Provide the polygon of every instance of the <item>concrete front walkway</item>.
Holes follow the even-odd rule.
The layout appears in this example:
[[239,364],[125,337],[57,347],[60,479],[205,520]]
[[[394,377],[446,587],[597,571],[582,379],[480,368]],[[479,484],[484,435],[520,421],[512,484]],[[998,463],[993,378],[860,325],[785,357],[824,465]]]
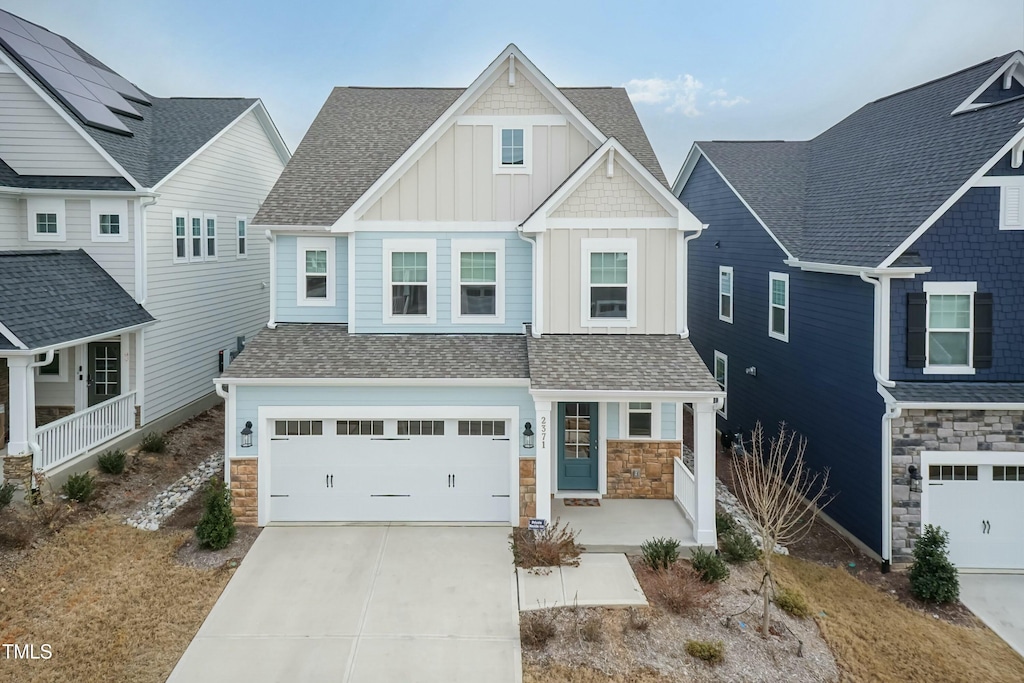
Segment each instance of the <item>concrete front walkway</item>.
[[1017,652],[1024,657],[1024,575],[1016,574],[988,574],[960,573],[960,601]]
[[627,558],[624,554],[602,553],[582,553],[578,567],[567,566],[534,570],[518,569],[520,609],[524,611],[567,606],[608,606],[612,607],[647,606],[648,602]]
[[516,585],[506,527],[411,527],[333,526],[329,527],[268,527],[260,535],[169,678],[172,683],[291,681],[336,681],[346,683],[393,681],[513,683],[521,678]]

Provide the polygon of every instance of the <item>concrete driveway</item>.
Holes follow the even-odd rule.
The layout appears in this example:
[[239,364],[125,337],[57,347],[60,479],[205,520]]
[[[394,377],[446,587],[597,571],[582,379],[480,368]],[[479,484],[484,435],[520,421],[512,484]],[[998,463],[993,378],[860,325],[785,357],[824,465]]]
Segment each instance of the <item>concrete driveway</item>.
[[959,577],[960,581],[960,601],[1015,650],[1024,657],[1024,575],[1004,574],[968,574],[961,573]]
[[262,532],[168,679],[172,683],[194,683],[204,681],[284,682],[327,681],[350,683],[393,681],[422,681],[511,683],[521,679],[517,595],[506,527],[395,527],[342,526],[338,527],[268,527]]

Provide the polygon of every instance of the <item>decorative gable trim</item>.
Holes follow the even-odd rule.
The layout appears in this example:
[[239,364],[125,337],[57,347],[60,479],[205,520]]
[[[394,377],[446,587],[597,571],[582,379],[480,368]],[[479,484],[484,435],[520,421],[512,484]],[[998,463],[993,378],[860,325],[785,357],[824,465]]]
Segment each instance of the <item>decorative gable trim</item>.
[[[642,223],[646,226],[672,228],[684,231],[699,231],[706,227],[660,182],[615,138],[608,138],[576,171],[543,202],[534,211],[520,226],[524,233],[542,233],[549,227],[576,227],[585,225],[589,227],[621,227],[627,223],[635,224]],[[670,218],[589,219],[553,218],[554,212],[600,168],[604,164],[606,173],[613,173],[616,168],[623,169],[647,191],[649,195],[663,207]]]
[[985,103],[976,101],[986,90],[998,80],[1002,80],[1001,87],[1008,90],[1015,79],[1020,85],[1024,86],[1024,55],[1018,50],[980,86],[950,114],[955,115],[976,110],[1002,103],[1000,102],[991,102]]
[[510,86],[526,74],[533,85],[545,95],[566,118],[576,124],[588,141],[598,148],[607,138],[561,92],[514,44],[510,44],[438,118],[334,223],[330,229],[334,232],[353,232],[356,220],[409,170],[422,156],[472,105],[506,70],[506,65],[513,67],[508,70]]

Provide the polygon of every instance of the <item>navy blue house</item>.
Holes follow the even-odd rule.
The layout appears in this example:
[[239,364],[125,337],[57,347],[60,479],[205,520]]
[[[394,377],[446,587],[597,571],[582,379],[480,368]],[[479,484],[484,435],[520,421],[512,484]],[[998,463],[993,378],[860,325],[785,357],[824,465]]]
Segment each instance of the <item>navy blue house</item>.
[[926,523],[949,530],[952,560],[961,568],[1024,569],[1024,411],[1024,113],[1024,55],[1017,51],[870,103],[809,142],[698,142],[693,146],[672,191],[708,228],[690,247],[688,302],[691,341],[729,395],[718,419],[721,430],[749,432],[759,420],[770,435],[782,421],[807,438],[807,459],[812,469],[829,471],[832,500],[825,515],[888,565],[909,562],[914,541]]

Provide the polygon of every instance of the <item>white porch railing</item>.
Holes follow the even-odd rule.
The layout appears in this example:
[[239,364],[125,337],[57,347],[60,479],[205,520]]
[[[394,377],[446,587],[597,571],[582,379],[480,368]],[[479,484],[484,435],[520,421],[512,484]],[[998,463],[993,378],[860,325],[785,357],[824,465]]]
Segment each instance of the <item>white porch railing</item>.
[[37,428],[35,441],[40,447],[40,461],[34,465],[44,472],[109,440],[134,428],[135,424],[135,392],[130,392]]
[[696,485],[694,476],[682,461],[679,457],[674,459],[674,497],[692,523],[695,519],[696,499]]

